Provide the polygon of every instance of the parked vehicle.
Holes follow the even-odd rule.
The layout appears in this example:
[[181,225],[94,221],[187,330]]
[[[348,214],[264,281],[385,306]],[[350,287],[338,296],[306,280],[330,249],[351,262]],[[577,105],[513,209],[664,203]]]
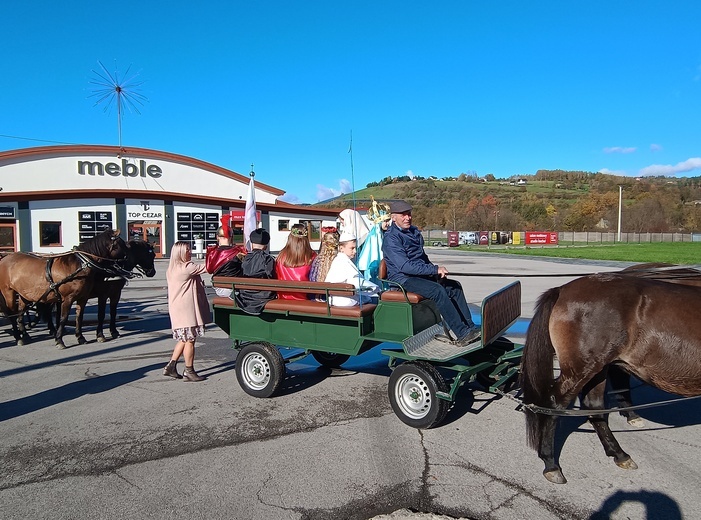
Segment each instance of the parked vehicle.
[[463,245],[473,245],[478,244],[478,237],[476,232],[468,231],[460,231],[459,234],[459,243]]

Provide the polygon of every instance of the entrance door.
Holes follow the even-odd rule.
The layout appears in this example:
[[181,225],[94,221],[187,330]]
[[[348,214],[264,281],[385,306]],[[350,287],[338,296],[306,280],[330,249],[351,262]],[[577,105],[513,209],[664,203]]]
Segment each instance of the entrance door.
[[15,223],[2,223],[0,226],[0,253],[6,253],[13,252],[17,251],[15,240]]
[[161,247],[161,230],[162,226],[159,221],[155,223],[149,222],[129,222],[128,225],[129,240],[144,240],[149,242],[153,248],[157,259],[163,257]]

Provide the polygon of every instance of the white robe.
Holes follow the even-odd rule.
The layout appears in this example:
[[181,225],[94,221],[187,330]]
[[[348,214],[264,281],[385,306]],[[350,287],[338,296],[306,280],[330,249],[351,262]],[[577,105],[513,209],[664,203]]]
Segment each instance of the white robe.
[[330,296],[330,302],[332,306],[349,307],[359,305],[362,297],[362,303],[371,303],[370,295],[377,294],[378,286],[375,284],[364,279],[354,263],[347,255],[339,252],[333,261],[324,282],[337,283],[348,283],[353,285],[358,289],[362,288],[364,292],[350,296]]

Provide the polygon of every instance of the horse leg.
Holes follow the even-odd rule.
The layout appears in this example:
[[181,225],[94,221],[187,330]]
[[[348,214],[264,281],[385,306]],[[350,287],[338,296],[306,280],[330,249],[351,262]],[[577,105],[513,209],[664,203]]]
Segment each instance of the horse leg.
[[[589,416],[589,420],[596,432],[607,456],[613,457],[615,464],[624,469],[637,469],[637,465],[626,452],[625,453],[611,431],[608,422],[608,414],[599,414]],[[606,376],[606,368],[586,384],[582,392],[582,404],[584,408],[594,410],[601,410],[605,408]]]
[[98,298],[98,308],[97,327],[96,334],[97,342],[103,343],[107,341],[103,332],[105,316],[106,306],[106,296],[100,295]]
[[110,331],[112,338],[116,338],[120,336],[120,335],[116,327],[116,321],[117,317],[118,305],[121,295],[121,288],[114,287],[110,296]]
[[[628,407],[632,406],[632,401],[630,385],[630,376],[618,366],[612,365],[609,370],[609,380],[613,392],[616,397],[618,405],[622,407]],[[620,414],[625,417],[630,425],[637,428],[643,428],[645,424],[642,418],[632,409],[627,411],[621,411]]]
[[[87,343],[86,339],[82,333],[82,328],[84,313],[85,308],[87,304],[87,299],[83,301],[75,300],[76,307],[75,328],[75,335],[77,339],[79,346]],[[70,311],[70,303],[68,307]],[[68,316],[66,314],[66,321]]]
[[[65,349],[66,347],[63,341],[64,330],[69,316],[72,305],[71,299],[64,299],[59,307],[57,307],[57,314],[60,314],[60,320],[57,315],[57,322],[58,324],[56,333],[55,338],[56,347],[60,349]],[[77,315],[76,317],[76,324],[77,322]]]
[[0,309],[10,321],[12,328],[12,334],[16,342],[16,346],[23,346],[22,336],[19,334],[18,319],[18,302],[17,304],[18,296],[16,293],[7,287],[6,291],[0,291]]
[[[567,481],[562,472],[562,470],[555,458],[555,435],[558,416],[552,415],[548,415],[540,413],[538,416],[540,431],[540,443],[537,450],[539,458],[543,461],[545,466],[543,472],[546,479],[553,483],[560,484],[565,484]],[[552,391],[550,407],[557,410],[564,410],[572,401],[577,393],[571,391],[567,393],[562,393],[562,378],[560,378],[553,387]]]
[[25,318],[27,307],[23,299],[20,297],[17,302],[15,321],[17,326],[16,333],[17,345],[22,346],[30,342],[30,337],[26,329]]

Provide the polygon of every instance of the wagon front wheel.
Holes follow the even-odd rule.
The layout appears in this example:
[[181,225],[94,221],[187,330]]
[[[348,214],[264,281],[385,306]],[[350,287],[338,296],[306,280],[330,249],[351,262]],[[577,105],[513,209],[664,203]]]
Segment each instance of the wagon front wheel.
[[283,357],[274,345],[267,343],[254,343],[244,346],[239,352],[236,359],[236,375],[241,388],[247,393],[255,397],[270,397],[278,390],[285,376],[285,367]]
[[430,428],[437,425],[445,418],[450,404],[448,400],[437,398],[437,392],[448,392],[448,386],[441,375],[435,367],[429,363],[421,362],[405,362],[395,368],[390,377],[388,391],[390,403],[395,413],[405,424],[417,428]]
[[334,368],[339,368],[344,363],[349,360],[350,356],[341,354],[326,352],[316,351],[312,351],[312,355],[317,362],[321,365],[325,367]]

